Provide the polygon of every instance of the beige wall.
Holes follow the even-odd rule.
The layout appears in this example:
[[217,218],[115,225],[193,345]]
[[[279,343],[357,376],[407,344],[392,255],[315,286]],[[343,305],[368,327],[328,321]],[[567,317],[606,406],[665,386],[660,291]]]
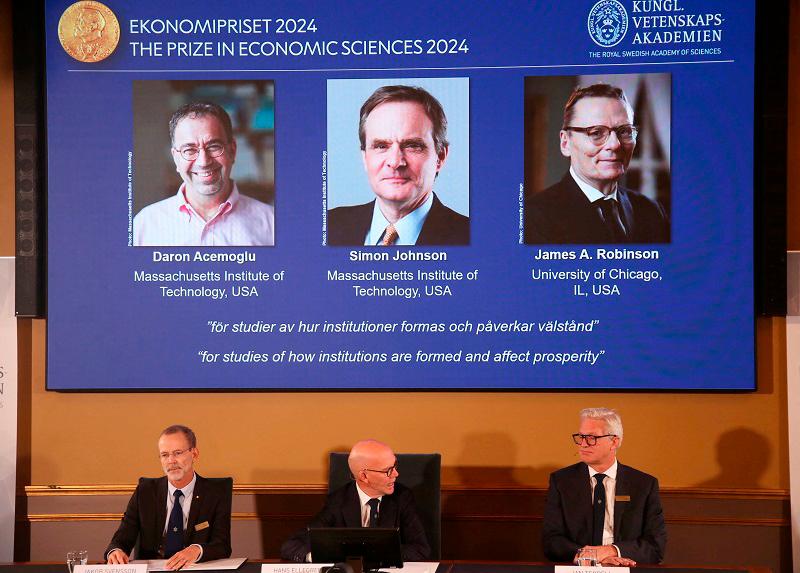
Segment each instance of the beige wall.
[[[481,482],[544,485],[548,471],[574,461],[568,435],[575,430],[577,409],[590,405],[607,405],[620,409],[626,424],[626,437],[620,458],[659,476],[666,487],[788,488],[784,319],[757,320],[759,392],[753,394],[569,393],[296,393],[63,394],[45,391],[45,320],[20,320],[21,411],[20,416],[21,484],[61,484],[132,483],[139,474],[158,474],[155,445],[158,430],[176,420],[194,426],[200,437],[201,473],[232,475],[238,483],[288,484],[325,482],[324,459],[328,450],[344,448],[358,438],[372,436],[388,441],[399,451],[440,451],[443,455],[445,483]],[[12,105],[9,0],[0,0],[0,147],[12,149]],[[13,153],[0,154],[0,255],[13,255]],[[91,361],[93,348],[88,348],[76,361]]]
[[[729,432],[739,432],[746,442],[732,446],[747,449],[751,457],[740,456],[739,468],[725,468],[727,482],[719,486],[788,488],[784,377],[783,321],[763,321],[759,338],[768,340],[760,362],[775,363],[758,394],[650,394],[446,393],[292,393],[120,394],[63,394],[44,391],[44,321],[34,322],[31,436],[32,444],[31,479],[33,484],[130,483],[140,474],[157,474],[155,437],[160,428],[177,419],[194,427],[201,439],[202,471],[211,474],[232,474],[238,483],[323,483],[325,451],[343,448],[361,436],[377,436],[401,451],[441,451],[448,472],[445,482],[484,480],[545,484],[549,470],[573,461],[568,435],[575,430],[575,411],[589,404],[605,404],[620,408],[625,418],[627,433],[621,457],[660,476],[665,486],[688,486],[711,480],[720,473],[717,445]],[[762,476],[753,475],[752,446],[769,451]],[[86,356],[75,359],[92,360],[90,348]],[[184,416],[173,413],[183,407]]]

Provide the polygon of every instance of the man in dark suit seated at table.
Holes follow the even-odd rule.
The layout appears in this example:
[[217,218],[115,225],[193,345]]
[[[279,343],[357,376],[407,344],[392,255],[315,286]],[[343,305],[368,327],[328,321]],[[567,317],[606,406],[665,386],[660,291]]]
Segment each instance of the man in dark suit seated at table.
[[[417,513],[411,490],[396,482],[399,473],[396,456],[389,446],[375,440],[364,440],[355,444],[351,450],[348,461],[353,481],[329,494],[324,507],[309,523],[308,528],[331,527],[399,527],[401,539],[401,554],[404,561],[424,561],[430,559],[430,549],[422,523]],[[281,559],[297,562],[312,561],[308,529],[303,529],[282,544]]]
[[598,563],[609,566],[633,566],[637,563],[659,563],[663,560],[667,537],[657,478],[617,462],[616,452],[622,441],[623,433],[621,419],[615,411],[605,408],[590,408],[581,411],[579,433],[572,435],[582,462],[551,473],[544,514],[543,531],[544,552],[548,559],[557,562],[572,562],[581,548],[596,549]]
[[447,119],[439,101],[421,87],[398,85],[380,87],[363,104],[360,111],[359,134],[363,163],[375,200],[361,205],[337,207],[327,212],[328,246],[448,245],[465,245],[469,243],[469,218],[445,206],[433,191],[434,183],[448,158]]
[[158,442],[159,454],[165,478],[141,478],[128,504],[119,527],[105,552],[109,564],[128,564],[131,551],[139,538],[138,559],[167,559],[166,568],[179,569],[196,562],[226,558],[231,555],[230,532],[232,496],[232,480],[228,478],[203,478],[195,473],[193,466],[199,455],[195,434],[187,426],[173,425],[162,431]]
[[626,172],[636,146],[637,128],[634,124],[633,110],[621,88],[605,84],[595,84],[574,90],[565,106],[560,137],[560,151],[570,162],[570,169],[559,182],[544,190],[525,197],[525,244],[667,243],[670,239],[669,221],[662,206],[657,202],[635,191],[624,188],[618,182]]

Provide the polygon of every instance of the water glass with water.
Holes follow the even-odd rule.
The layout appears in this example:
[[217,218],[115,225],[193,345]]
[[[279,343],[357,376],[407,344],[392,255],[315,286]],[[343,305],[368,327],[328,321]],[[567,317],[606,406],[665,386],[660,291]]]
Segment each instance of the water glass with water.
[[597,566],[597,553],[596,549],[584,548],[579,551],[577,558],[577,564],[582,567]]
[[71,551],[67,553],[66,561],[69,573],[73,573],[74,567],[77,565],[86,565],[88,561],[88,552],[85,550],[79,550],[75,551]]

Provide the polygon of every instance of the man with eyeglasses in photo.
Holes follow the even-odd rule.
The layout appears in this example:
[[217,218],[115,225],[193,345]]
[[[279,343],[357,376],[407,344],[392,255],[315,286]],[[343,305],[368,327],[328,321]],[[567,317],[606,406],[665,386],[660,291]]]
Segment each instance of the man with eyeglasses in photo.
[[663,560],[667,537],[657,478],[617,462],[616,453],[623,439],[622,421],[615,410],[604,408],[589,408],[581,411],[579,432],[572,435],[581,462],[551,473],[545,507],[542,533],[544,552],[548,559],[555,562],[573,562],[582,549],[595,550],[598,564],[609,566],[633,566],[637,564],[657,564]]
[[540,192],[526,196],[524,218],[525,244],[665,243],[670,241],[669,221],[663,207],[657,202],[635,191],[623,187],[618,183],[627,170],[636,146],[638,131],[634,123],[633,110],[622,89],[608,84],[595,84],[574,89],[566,104],[560,136],[560,153],[570,159],[570,169],[559,182]]
[[372,439],[357,442],[350,451],[348,463],[353,479],[346,485],[329,494],[324,507],[312,520],[309,525],[284,542],[281,548],[281,559],[296,562],[312,562],[308,528],[331,527],[396,527],[400,529],[401,545],[401,554],[403,561],[424,561],[430,559],[430,549],[422,523],[417,513],[411,490],[396,482],[399,472],[396,456],[388,445]]
[[226,558],[231,555],[230,530],[231,526],[232,478],[203,478],[194,472],[194,463],[199,457],[195,433],[184,425],[172,425],[163,430],[158,440],[159,456],[165,476],[160,478],[141,478],[129,502],[118,528],[104,554],[109,564],[127,564],[132,557],[131,552],[138,540],[139,545],[135,559],[167,559],[166,567],[171,570],[177,570],[197,562]]
[[231,176],[237,150],[230,117],[222,107],[214,103],[195,102],[184,105],[173,114],[169,123],[172,159],[183,182],[177,194],[147,206],[133,218],[133,246],[274,246],[274,211],[272,206],[240,193]]

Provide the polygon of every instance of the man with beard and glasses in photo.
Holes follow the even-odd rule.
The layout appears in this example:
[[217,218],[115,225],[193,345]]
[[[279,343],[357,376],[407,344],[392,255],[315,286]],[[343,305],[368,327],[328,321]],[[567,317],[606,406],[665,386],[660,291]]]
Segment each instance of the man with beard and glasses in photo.
[[237,148],[230,117],[222,107],[213,103],[190,103],[176,110],[169,122],[172,158],[183,183],[176,194],[144,208],[135,217],[133,223],[133,246],[274,246],[274,211],[272,206],[240,193],[231,175],[236,158]]

